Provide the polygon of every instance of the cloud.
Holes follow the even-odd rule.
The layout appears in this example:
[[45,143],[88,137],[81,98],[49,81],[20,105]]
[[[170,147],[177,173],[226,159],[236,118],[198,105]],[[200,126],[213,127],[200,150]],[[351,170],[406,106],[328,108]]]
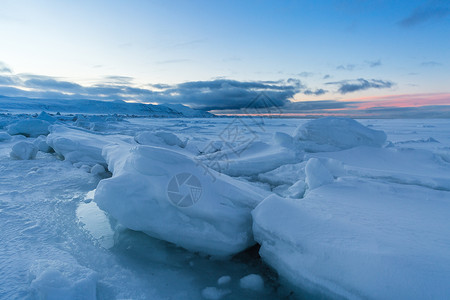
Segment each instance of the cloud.
[[380,89],[393,87],[394,83],[390,81],[373,79],[368,80],[361,78],[354,80],[344,80],[336,82],[328,82],[325,84],[332,85],[339,85],[338,92],[344,94],[368,89],[373,88]]
[[163,99],[165,103],[184,103],[196,108],[207,110],[228,109],[238,109],[246,107],[262,92],[269,98],[272,106],[282,106],[290,100],[295,94],[299,92],[303,85],[298,79],[289,79],[285,81],[240,81],[225,79],[218,79],[211,81],[197,81],[181,83],[165,90],[157,96],[159,99]]
[[381,66],[382,64],[380,59],[373,61],[366,61],[366,62],[369,66],[369,67],[373,68],[374,67]]
[[13,77],[15,76],[5,75],[0,75],[0,86],[13,86],[17,84],[18,82],[17,78]]
[[0,61],[0,73],[12,73],[12,71],[7,65]]
[[331,77],[331,75],[327,74],[323,76],[324,81],[326,79],[332,78]]
[[[91,86],[83,86],[77,83],[46,76],[23,74],[16,75],[12,74],[2,74],[0,78],[0,94],[7,96],[36,98],[67,99],[116,100],[130,100],[138,102],[147,102],[181,104],[189,105],[194,108],[206,110],[217,109],[239,109],[248,106],[256,97],[262,93],[270,99],[269,103],[273,106],[282,106],[305,87],[300,80],[292,78],[286,80],[272,81],[240,81],[221,78],[207,81],[195,81],[169,85],[165,84],[148,84],[140,87],[132,84],[133,78],[122,76],[106,76],[102,82]],[[253,107],[260,105],[268,105],[265,103],[254,102]]]
[[310,72],[301,72],[297,74],[297,76],[302,77],[309,77],[314,75],[314,73]]
[[84,89],[81,85],[67,81],[60,81],[50,77],[33,75],[31,76],[28,75],[27,77],[32,77],[29,79],[24,81],[23,83],[25,87],[54,91],[78,93]]
[[425,4],[420,6],[415,9],[405,18],[400,21],[399,25],[403,27],[411,27],[433,20],[442,19],[450,15],[450,3],[446,0],[441,1],[429,1]]
[[317,101],[287,101],[284,105],[271,110],[271,109],[262,110],[254,109],[255,110],[244,108],[246,109],[235,109],[213,110],[212,112],[217,114],[234,115],[245,115],[255,113],[255,114],[269,112],[279,115],[282,114],[287,116],[291,115],[302,116],[321,114],[325,115],[335,110],[346,109],[351,109],[354,103],[349,101],[347,102],[343,102],[335,100],[319,100]]
[[345,70],[350,71],[354,70],[357,66],[358,65],[352,64],[348,64],[344,65],[340,65],[335,68],[338,70]]
[[424,61],[426,62],[422,62],[421,65],[421,66],[430,67],[442,66],[444,64],[434,61]]
[[412,119],[417,118],[450,118],[450,105],[439,105],[435,106],[408,107],[375,107],[359,112],[365,114],[369,116],[387,118],[408,118]]
[[315,95],[317,96],[325,94],[327,91],[328,90],[321,89],[317,89],[314,91],[313,91],[309,89],[306,90],[302,92],[306,95]]
[[134,79],[133,77],[125,76],[110,75],[110,76],[104,76],[105,82],[112,83],[130,84]]
[[342,102],[334,100],[319,100],[317,101],[306,101],[290,102],[283,106],[283,111],[288,112],[296,113],[303,112],[316,112],[320,110],[340,109],[345,108],[351,107],[353,104],[353,102]]
[[362,69],[367,67],[367,66],[371,68],[377,67],[382,65],[381,59],[376,59],[378,60],[366,60],[365,62],[358,64],[342,64],[336,67],[337,70],[352,71],[358,69]]

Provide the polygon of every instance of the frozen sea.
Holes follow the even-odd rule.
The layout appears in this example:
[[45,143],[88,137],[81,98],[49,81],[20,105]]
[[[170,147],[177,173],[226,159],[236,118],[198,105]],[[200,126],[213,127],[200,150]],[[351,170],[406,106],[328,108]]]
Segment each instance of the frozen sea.
[[[113,116],[89,116],[83,118],[40,116],[49,125],[49,132],[36,132],[38,126],[17,123],[31,118],[27,115],[2,115],[0,119],[0,299],[319,299],[348,298],[352,299],[383,298],[443,298],[450,296],[450,127],[449,119],[385,120],[376,119],[358,120],[367,129],[386,132],[386,141],[379,145],[377,138],[358,145],[327,143],[294,142],[297,128],[311,121],[303,119],[215,118],[120,118]],[[199,177],[204,198],[194,199],[185,207],[174,206],[168,192],[172,168]],[[157,201],[166,201],[167,205],[147,207],[138,201],[152,192]],[[40,149],[35,156],[24,146],[11,155],[12,147],[21,141]],[[243,200],[222,207],[232,193]],[[203,211],[208,198],[218,202],[208,211]],[[121,178],[128,180],[123,187],[115,185]],[[148,180],[151,188],[147,191],[141,180]],[[353,124],[342,132],[352,133]],[[216,241],[214,237],[221,234],[225,237]]]

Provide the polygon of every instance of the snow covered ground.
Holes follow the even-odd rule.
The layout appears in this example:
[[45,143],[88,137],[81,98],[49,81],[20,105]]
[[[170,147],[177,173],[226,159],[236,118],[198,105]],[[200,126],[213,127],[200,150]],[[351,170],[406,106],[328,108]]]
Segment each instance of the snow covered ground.
[[95,115],[66,116],[57,115],[0,114],[0,282],[0,299],[209,299],[400,298],[405,299],[444,298],[450,294],[450,127],[450,120],[351,120],[333,119],[317,120],[240,118],[129,118]]

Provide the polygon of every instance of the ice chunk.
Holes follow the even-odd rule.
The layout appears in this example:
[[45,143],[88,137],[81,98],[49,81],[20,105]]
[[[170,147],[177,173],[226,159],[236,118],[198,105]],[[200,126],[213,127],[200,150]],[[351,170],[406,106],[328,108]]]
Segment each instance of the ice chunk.
[[232,176],[247,176],[256,175],[273,170],[285,164],[290,164],[300,160],[298,153],[292,149],[277,145],[271,145],[260,141],[256,141],[244,148],[234,148],[226,147],[226,151],[220,151],[205,155],[198,156],[198,159],[205,165],[210,167],[219,172]]
[[100,175],[106,172],[105,168],[101,165],[99,164],[94,165],[90,170],[90,173],[94,175]]
[[0,132],[0,142],[8,141],[11,140],[11,136],[8,133],[4,132]]
[[300,180],[305,180],[305,168],[306,162],[302,162],[297,164],[289,164],[283,165],[271,171],[264,173],[258,175],[258,179],[262,182],[268,183],[275,186],[280,185],[287,184],[291,185]]
[[311,190],[323,185],[333,182],[334,179],[333,176],[327,168],[323,165],[319,159],[315,158],[308,159],[305,169],[306,177],[306,182],[308,186],[309,190]]
[[310,121],[298,127],[294,134],[294,139],[300,148],[304,149],[311,152],[328,151],[333,151],[352,148],[358,146],[367,146],[380,147],[386,142],[386,134],[382,131],[374,130],[364,126],[353,119],[345,118],[327,117]]
[[197,164],[193,158],[169,149],[140,145],[131,148],[126,146],[105,146],[104,153],[108,166],[113,173],[113,177],[101,181],[96,189],[95,200],[100,208],[104,210],[128,228],[146,233],[151,236],[171,242],[192,251],[196,251],[218,256],[227,256],[242,251],[254,243],[251,230],[251,217],[250,212],[268,193],[243,182],[235,180],[223,174],[221,175],[212,170],[206,170]]
[[37,119],[43,120],[48,122],[52,124],[56,122],[56,119],[54,118],[44,111],[42,111],[37,117]]
[[50,123],[46,121],[37,119],[26,119],[18,122],[14,124],[9,125],[7,128],[7,132],[11,135],[16,135],[20,134],[29,137],[36,137],[40,135],[47,135],[49,132],[48,128]]
[[254,291],[258,291],[260,292],[264,290],[264,282],[261,276],[256,274],[250,274],[240,279],[240,287],[244,289],[249,289]]
[[29,274],[31,282],[30,286],[37,299],[58,300],[86,299],[87,300],[91,299],[96,300],[96,290],[97,274],[93,271],[87,268],[81,266],[75,263],[70,263],[53,260],[37,260],[31,268]]
[[378,148],[363,146],[342,151],[334,152],[308,154],[308,157],[320,157],[325,166],[333,173],[334,177],[339,177],[344,173],[348,173],[354,176],[378,179],[395,183],[413,184],[418,185],[425,186],[436,189],[450,190],[450,164],[442,159],[442,156],[435,154],[428,150],[412,149]]
[[48,145],[46,140],[47,138],[46,136],[40,135],[42,136],[37,137],[35,141],[33,143],[38,149],[39,151],[43,152],[48,153],[53,151],[53,149]]
[[202,296],[204,299],[213,300],[219,300],[223,298],[225,296],[231,293],[231,290],[227,289],[219,289],[215,287],[206,287],[206,288],[202,290]]
[[280,276],[286,279],[296,286],[308,290],[351,299],[367,298],[372,299],[441,299],[450,294],[450,263],[450,222],[448,216],[450,209],[450,192],[437,190],[411,185],[406,185],[378,182],[372,180],[344,177],[339,180],[312,190],[301,201],[283,198],[273,195],[264,200],[252,213],[254,222],[253,229],[255,238],[261,245],[260,254],[267,263],[277,270]]
[[35,158],[38,151],[38,148],[33,144],[28,142],[23,141],[16,143],[12,148],[12,150],[10,154],[10,157],[14,159],[24,160],[28,160],[33,159]]
[[183,149],[186,145],[186,142],[181,141],[178,136],[170,132],[162,131],[153,132],[147,131],[148,132],[143,132],[135,136],[135,141],[138,143],[144,145],[162,145],[177,146]]
[[302,198],[305,193],[306,189],[306,185],[305,181],[301,180],[299,180],[290,187],[288,189],[288,193],[289,197],[294,198]]
[[231,277],[226,275],[225,276],[221,276],[217,281],[217,284],[220,285],[225,285],[229,283],[230,283],[231,279]]
[[292,148],[293,146],[293,137],[285,133],[281,132],[275,132],[274,137],[274,141],[281,146],[288,148]]
[[131,138],[117,135],[104,135],[91,133],[81,129],[71,128],[59,125],[52,125],[50,128],[51,133],[47,137],[47,144],[54,149],[54,151],[65,159],[73,163],[81,162],[86,165],[93,166],[96,164],[107,165],[102,155],[102,149],[105,145],[119,143],[135,143]]

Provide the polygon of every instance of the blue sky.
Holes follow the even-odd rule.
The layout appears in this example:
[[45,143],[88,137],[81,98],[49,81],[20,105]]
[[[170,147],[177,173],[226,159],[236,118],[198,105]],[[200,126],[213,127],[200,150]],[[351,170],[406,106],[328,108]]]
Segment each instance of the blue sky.
[[[449,99],[450,65],[450,1],[135,1],[42,1],[2,0],[0,42],[0,94],[8,96],[30,96],[75,97],[106,98],[150,102],[175,102],[205,109],[237,109],[254,92],[264,90],[286,102],[325,101],[378,101],[394,101],[392,96],[422,95],[422,102],[426,104],[426,95],[439,96],[439,105]],[[101,93],[93,94],[93,87],[111,87],[111,85],[128,87],[127,91],[109,95],[104,88]],[[219,83],[225,86],[209,90],[212,94],[196,103],[194,98],[209,91],[208,83]],[[271,87],[258,87],[250,84],[236,86],[235,82],[264,83]],[[72,83],[80,87],[69,91],[61,82]],[[185,82],[202,82],[187,86]],[[42,87],[37,80],[46,81]]]

